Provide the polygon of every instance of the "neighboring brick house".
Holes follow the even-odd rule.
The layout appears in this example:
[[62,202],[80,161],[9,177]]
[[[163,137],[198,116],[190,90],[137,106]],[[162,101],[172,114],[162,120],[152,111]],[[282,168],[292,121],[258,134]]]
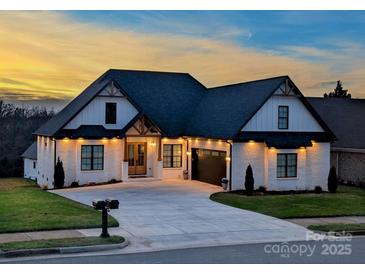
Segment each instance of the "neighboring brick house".
[[309,101],[334,133],[337,138],[338,139],[331,144],[331,166],[335,166],[338,173],[339,178],[344,181],[355,183],[365,183],[365,99],[331,98],[313,98],[308,98]]

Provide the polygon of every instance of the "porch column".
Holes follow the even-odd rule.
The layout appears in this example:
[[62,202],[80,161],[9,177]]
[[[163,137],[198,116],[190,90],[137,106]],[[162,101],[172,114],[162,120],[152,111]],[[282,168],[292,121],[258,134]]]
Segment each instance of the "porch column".
[[162,154],[162,147],[161,136],[158,136],[158,161],[162,161],[162,156],[161,158]]
[[127,139],[127,135],[124,140],[124,157],[123,161],[126,162],[128,162],[128,152]]

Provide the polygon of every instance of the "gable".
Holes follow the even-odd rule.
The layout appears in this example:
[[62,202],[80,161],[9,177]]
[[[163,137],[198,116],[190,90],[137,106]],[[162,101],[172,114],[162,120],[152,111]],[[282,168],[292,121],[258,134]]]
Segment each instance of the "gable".
[[[115,86],[113,82],[111,82],[99,92],[72,120],[67,123],[64,129],[76,129],[83,125],[102,125],[106,129],[122,129],[138,114],[138,110],[130,102],[120,90],[120,89]],[[116,103],[117,109],[117,120],[116,124],[105,124],[105,109],[106,103]]]
[[135,121],[132,122],[134,122],[130,128],[126,131],[126,135],[129,136],[139,136],[156,135],[160,135],[160,130],[146,117],[142,115],[141,116],[141,117]]
[[[241,130],[242,131],[267,131],[274,132],[272,131],[289,132],[323,132],[325,131],[316,119],[299,98],[299,95],[296,95],[292,88],[287,85],[287,82],[282,84],[266,102],[255,114]],[[289,125],[288,129],[278,129],[278,106],[289,106]]]

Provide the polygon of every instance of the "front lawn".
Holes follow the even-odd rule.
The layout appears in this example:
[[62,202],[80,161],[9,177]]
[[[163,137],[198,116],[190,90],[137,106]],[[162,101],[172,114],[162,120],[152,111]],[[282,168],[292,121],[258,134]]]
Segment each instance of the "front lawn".
[[307,228],[315,231],[319,231],[332,232],[330,231],[339,232],[345,231],[352,232],[360,232],[360,231],[365,233],[365,223],[355,224],[337,223],[333,223],[331,224],[311,225]]
[[[0,179],[0,233],[30,231],[65,229],[95,228],[101,226],[101,213],[92,208],[49,192],[44,191],[39,188],[36,183],[20,178],[8,178],[4,179]],[[113,217],[109,216],[109,226],[118,226],[118,222]]]
[[0,250],[7,251],[23,249],[29,249],[52,248],[66,247],[85,246],[89,246],[109,244],[116,244],[124,242],[124,238],[120,236],[112,236],[108,238],[94,237],[86,237],[72,238],[56,239],[42,240],[38,240],[19,242],[13,242],[0,244]]
[[326,193],[318,194],[298,194],[278,195],[268,194],[261,196],[247,196],[233,192],[229,193],[225,193],[221,192],[212,194],[210,198],[214,201],[239,208],[253,211],[280,218],[322,217],[327,216],[346,216],[365,215],[365,190],[357,187],[339,186],[337,194]]

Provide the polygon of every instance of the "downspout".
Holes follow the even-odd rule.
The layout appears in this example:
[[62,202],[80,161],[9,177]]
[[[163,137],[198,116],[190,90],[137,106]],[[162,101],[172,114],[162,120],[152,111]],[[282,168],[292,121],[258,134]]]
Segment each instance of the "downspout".
[[229,144],[230,148],[230,153],[229,158],[230,156],[229,166],[230,164],[229,169],[229,174],[230,176],[228,190],[231,191],[232,189],[232,143],[228,141],[224,141]]
[[[53,174],[55,172],[56,164],[56,152],[57,154],[56,145],[56,140],[57,139],[53,138],[54,146],[54,167]],[[53,183],[54,185],[54,180]]]

